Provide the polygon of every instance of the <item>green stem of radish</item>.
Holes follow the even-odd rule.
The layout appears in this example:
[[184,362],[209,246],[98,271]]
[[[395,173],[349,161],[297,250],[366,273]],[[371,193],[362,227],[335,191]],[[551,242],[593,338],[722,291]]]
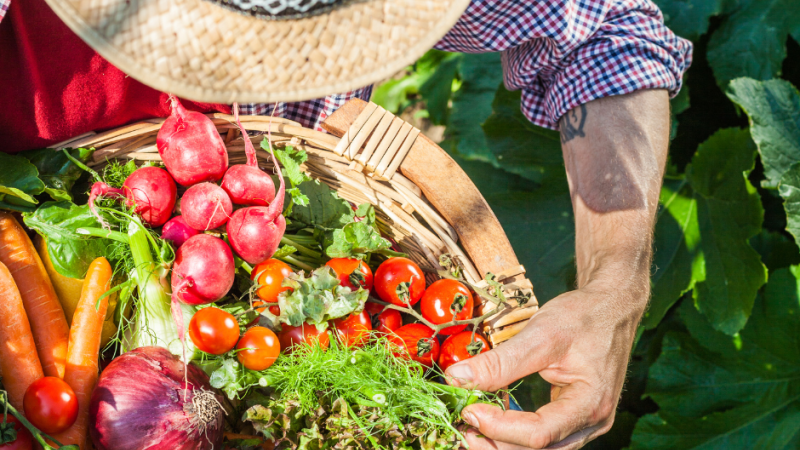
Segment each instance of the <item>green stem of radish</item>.
[[281,243],[285,245],[289,245],[297,249],[299,253],[317,259],[322,259],[322,254],[306,247],[297,242],[297,240],[289,239],[284,235],[281,239]]
[[[29,430],[32,435],[44,450],[79,450],[78,445],[64,445],[50,436],[40,431],[35,427],[9,403],[6,391],[0,389],[0,397],[2,400],[4,409],[3,418],[3,422],[6,422],[6,414],[9,413],[15,417],[25,428]],[[54,443],[58,447],[53,447],[48,444],[46,440],[49,440]]]
[[97,172],[87,166],[82,162],[71,155],[66,149],[61,149],[62,152],[70,161],[81,169],[91,174],[93,178],[96,182],[102,182],[103,180]]
[[304,270],[309,271],[313,271],[314,267],[304,263],[294,258],[290,255],[288,255],[277,259]]

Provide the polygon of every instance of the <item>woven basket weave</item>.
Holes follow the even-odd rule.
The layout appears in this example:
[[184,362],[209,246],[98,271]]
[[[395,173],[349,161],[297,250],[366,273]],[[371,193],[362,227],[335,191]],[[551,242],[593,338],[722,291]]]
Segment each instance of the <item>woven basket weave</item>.
[[[274,169],[268,154],[259,147],[265,132],[270,131],[273,143],[278,148],[288,145],[307,151],[308,160],[302,167],[310,176],[330,186],[342,198],[356,204],[367,202],[375,206],[378,225],[382,232],[396,241],[405,252],[427,272],[428,282],[437,279],[439,255],[446,253],[456,257],[467,280],[480,286],[487,284],[472,259],[478,256],[467,254],[459,243],[459,237],[455,229],[428,201],[422,189],[398,171],[405,157],[420,136],[420,130],[370,102],[358,115],[342,138],[306,128],[291,120],[261,116],[240,116],[243,127],[250,132],[260,132],[255,136],[247,136],[256,146],[261,168],[271,174]],[[88,133],[57,144],[55,148],[95,147],[95,151],[89,165],[96,169],[102,168],[111,159],[132,159],[138,161],[162,161],[156,147],[156,136],[164,119],[158,118],[135,123],[100,133]],[[524,307],[515,306],[485,321],[481,330],[494,347],[517,333],[538,309],[530,281],[524,278],[524,267],[516,264],[494,273],[509,294],[521,291],[532,295]],[[230,164],[246,163],[244,143],[232,116],[217,113],[209,115],[226,143]],[[494,304],[478,305],[477,314],[488,313]]]

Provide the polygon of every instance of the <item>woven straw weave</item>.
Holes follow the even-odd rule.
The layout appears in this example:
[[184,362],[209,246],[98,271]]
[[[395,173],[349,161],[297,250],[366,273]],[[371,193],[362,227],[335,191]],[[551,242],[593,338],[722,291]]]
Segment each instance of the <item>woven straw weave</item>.
[[154,88],[197,101],[225,103],[248,102],[298,101],[359,88],[390,76],[412,62],[440,39],[456,21],[468,4],[468,0],[367,0],[336,8],[328,13],[297,20],[264,20],[243,15],[204,0],[46,0],[59,17],[100,54],[129,75]]

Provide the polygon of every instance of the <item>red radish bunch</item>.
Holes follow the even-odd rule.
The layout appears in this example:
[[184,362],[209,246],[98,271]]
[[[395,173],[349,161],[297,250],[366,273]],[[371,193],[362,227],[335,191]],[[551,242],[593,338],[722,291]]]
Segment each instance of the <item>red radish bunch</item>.
[[183,186],[188,186],[205,181],[216,181],[223,177],[228,165],[228,153],[223,141],[212,121],[207,117],[199,112],[187,111],[180,103],[177,98],[171,96],[171,115],[162,125],[157,136],[157,149],[162,158],[167,169],[177,182]]
[[198,231],[188,225],[182,216],[175,216],[163,225],[161,237],[166,240],[172,241],[176,248],[180,248],[189,238],[198,234]]
[[181,212],[186,223],[191,227],[197,230],[208,230],[216,228],[227,222],[232,212],[233,206],[230,199],[224,190],[214,183],[204,182],[192,186],[186,192],[181,199]]
[[190,238],[177,250],[172,272],[171,283],[173,295],[183,302],[192,305],[200,305],[215,302],[225,296],[232,286],[234,281],[235,271],[233,254],[227,244],[220,239],[206,234],[199,234]]
[[247,157],[247,165],[232,165],[224,175],[221,186],[235,204],[251,206],[268,206],[275,197],[275,188],[271,176],[259,169],[255,150],[245,130],[242,126],[238,116],[238,105],[234,105],[234,112],[235,119],[242,133]]
[[125,181],[122,189],[113,188],[102,182],[95,183],[91,188],[88,204],[102,225],[104,222],[97,212],[94,204],[97,198],[101,197],[126,199],[126,205],[134,207],[134,212],[140,216],[145,223],[153,227],[161,226],[169,219],[175,204],[177,193],[177,189],[174,181],[167,172],[156,167],[142,167],[133,172]]

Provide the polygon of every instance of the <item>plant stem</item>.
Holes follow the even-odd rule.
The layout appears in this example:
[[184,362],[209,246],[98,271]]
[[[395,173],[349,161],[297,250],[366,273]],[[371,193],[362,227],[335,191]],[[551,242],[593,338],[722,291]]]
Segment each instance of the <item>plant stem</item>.
[[289,245],[297,249],[299,253],[313,258],[318,259],[322,258],[322,254],[306,247],[300,244],[296,241],[288,238],[284,235],[281,239],[281,243],[285,245]]
[[128,235],[124,233],[116,231],[108,230],[100,228],[86,227],[76,229],[76,233],[83,235],[96,237],[110,239],[117,241],[124,244],[130,244],[130,239]]
[[102,182],[103,180],[97,172],[87,166],[82,162],[71,155],[65,148],[61,150],[68,159],[77,166],[81,169],[91,174],[96,182]]
[[276,259],[278,259],[287,263],[295,266],[307,271],[311,271],[315,268],[294,258],[290,255],[289,255]]
[[476,327],[483,321],[500,313],[508,307],[505,303],[501,304],[496,308],[478,317],[464,320],[456,320],[440,324],[434,324],[426,319],[414,309],[400,306],[385,302],[370,296],[369,301],[379,304],[389,309],[394,309],[407,314],[411,315],[430,328],[434,330],[434,336],[438,334],[441,330],[452,326],[469,325]]

